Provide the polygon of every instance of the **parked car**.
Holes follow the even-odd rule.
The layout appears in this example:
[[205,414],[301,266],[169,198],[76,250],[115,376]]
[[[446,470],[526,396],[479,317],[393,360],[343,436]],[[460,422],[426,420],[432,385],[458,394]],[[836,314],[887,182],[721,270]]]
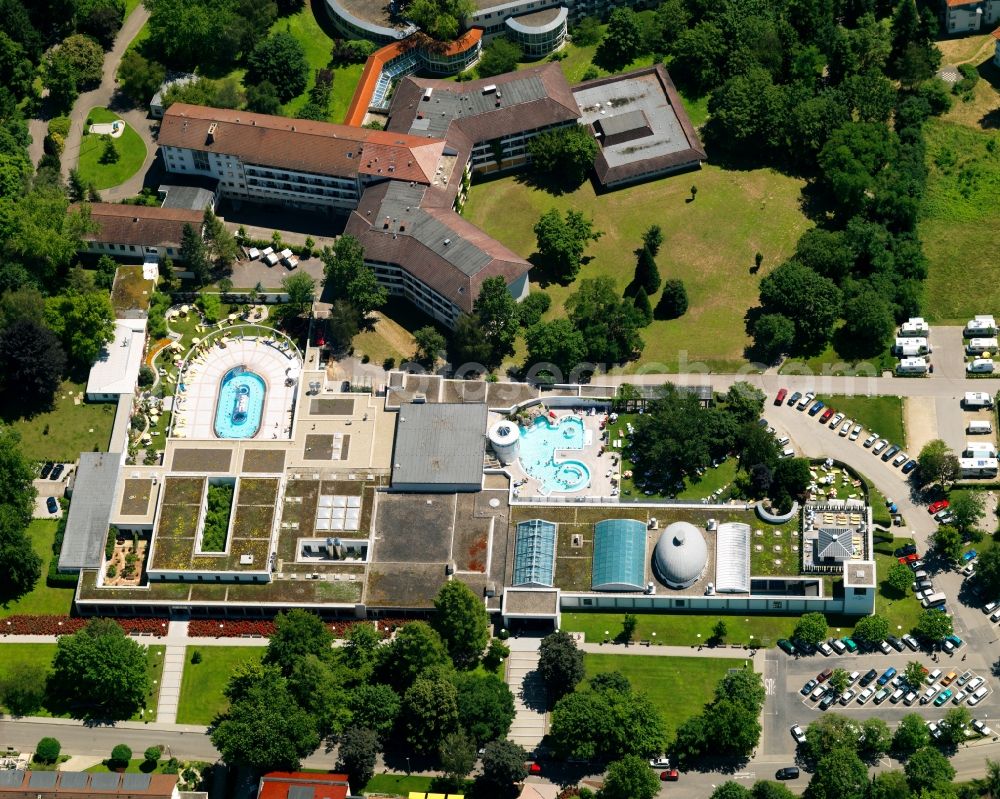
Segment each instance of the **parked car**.
[[843,413],[838,412],[833,415],[829,425],[830,429],[836,429],[841,423],[845,418]]
[[55,498],[50,496],[46,500],[46,507],[49,513],[54,515],[57,514],[59,509],[57,501]]
[[862,689],[857,698],[857,703],[863,705],[867,703],[875,693],[875,689],[871,687],[866,688]]
[[830,645],[825,642],[820,642],[816,645],[821,654],[828,657],[832,655],[833,651],[830,646]]
[[538,775],[542,773],[542,768],[540,764],[536,762],[528,762],[528,768],[529,774],[534,775]]
[[892,445],[883,453],[881,457],[883,461],[887,462],[891,460],[901,449],[896,445]]
[[649,766],[655,769],[668,768],[670,767],[670,759],[664,755],[662,755],[655,758],[649,759]]
[[920,704],[928,704],[938,693],[940,689],[937,685],[933,685],[926,689],[920,699]]
[[846,644],[845,644],[840,640],[835,638],[831,638],[829,642],[830,646],[839,654],[845,654],[847,650]]
[[905,565],[911,565],[919,560],[919,556],[915,553],[899,558],[898,562]]
[[827,694],[827,687],[824,685],[817,685],[810,694],[810,698],[812,701],[816,701],[820,699]]
[[872,433],[864,440],[863,445],[866,448],[870,448],[878,439],[877,433]]
[[949,510],[935,516],[936,520],[941,524],[950,524],[954,521],[955,517],[953,513]]
[[962,703],[966,698],[968,694],[964,691],[960,691],[956,693],[952,699],[952,704],[958,705]]
[[961,560],[964,562],[968,562],[974,559],[978,556],[978,552],[975,549],[969,550],[962,555]]
[[973,675],[972,671],[966,670],[959,676],[956,682],[956,685],[963,686],[972,679]]
[[857,653],[859,647],[853,639],[849,637],[845,637],[840,640],[846,648],[849,653],[853,654]]
[[974,692],[980,688],[985,682],[984,678],[978,676],[969,681],[965,689],[970,692]]
[[849,419],[844,421],[838,433],[842,437],[846,437],[850,432],[854,422]]
[[816,678],[817,682],[822,683],[826,681],[832,674],[833,670],[828,668],[822,671],[818,674]]
[[955,671],[951,671],[940,680],[942,687],[946,687],[956,680],[958,675]]
[[988,690],[987,686],[982,686],[972,693],[966,703],[970,706],[974,706],[980,702],[987,694]]
[[826,424],[834,414],[834,409],[830,408],[827,408],[820,417],[819,422],[822,424]]
[[799,768],[794,766],[790,767],[784,767],[777,770],[775,774],[776,779],[781,780],[788,780],[797,779],[800,774]]
[[913,690],[909,690],[905,695],[903,701],[906,706],[910,706],[916,701],[917,697],[917,693]]
[[984,614],[990,614],[1000,606],[1000,601],[992,601],[985,604],[982,610]]
[[783,388],[778,391],[774,403],[777,407],[783,404],[788,393],[787,388]]
[[894,557],[898,558],[917,553],[917,548],[914,543],[909,543],[901,547],[898,547],[893,553]]
[[65,468],[64,464],[58,462],[53,469],[49,477],[50,480],[59,480]]
[[887,655],[891,654],[892,650],[887,642],[883,640],[878,642],[877,646],[882,653]]
[[905,453],[899,453],[892,461],[893,467],[898,468],[907,461],[908,457]]
[[953,690],[949,688],[945,688],[934,700],[934,704],[936,707],[940,707],[946,703],[953,695]]
[[893,704],[898,704],[902,700],[905,695],[906,691],[902,688],[898,688],[890,695],[890,702]]
[[795,655],[796,651],[795,647],[791,642],[786,639],[779,639],[777,642],[777,646],[788,655]]
[[961,647],[963,643],[962,639],[952,633],[943,641],[943,647],[946,652],[952,652]]
[[880,688],[874,695],[873,700],[876,705],[880,705],[888,697],[890,693],[888,689],[884,688]]
[[860,672],[856,671],[852,671],[848,676],[848,685],[851,686],[855,684],[858,680],[860,676]]
[[911,634],[907,634],[902,637],[904,644],[912,651],[917,651],[919,648],[919,644],[915,638]]
[[888,445],[888,441],[885,439],[879,439],[872,449],[873,454],[879,455]]
[[799,652],[806,655],[813,655],[816,651],[816,647],[814,644],[798,639],[793,639],[792,642]]
[[825,403],[821,401],[817,400],[809,409],[808,414],[811,416],[816,416],[825,407]]
[[805,696],[808,696],[818,684],[818,680],[814,678],[808,681],[800,690],[800,693]]
[[855,697],[856,691],[849,689],[844,691],[839,700],[840,704],[845,706]]
[[991,729],[980,720],[976,719],[972,721],[972,726],[975,732],[984,737],[990,736],[992,733]]
[[858,684],[862,687],[866,687],[873,681],[877,678],[878,674],[877,669],[871,669],[862,676]]
[[919,580],[913,583],[912,586],[914,593],[921,592],[925,591],[929,589],[933,589],[933,582],[927,579],[922,579],[924,580]]
[[898,652],[904,652],[905,646],[902,641],[897,637],[891,635],[887,637],[886,642],[894,649]]
[[928,720],[926,723],[928,730],[932,737],[936,739],[941,737],[942,732],[941,727],[939,722]]
[[966,565],[960,572],[967,577],[973,576],[976,572],[976,563],[973,562]]
[[662,772],[660,776],[661,781],[678,781],[679,777],[679,772],[675,769],[670,769]]
[[850,434],[849,439],[851,441],[856,441],[860,435],[863,430],[863,426],[860,424],[856,424],[853,428]]
[[949,507],[949,500],[940,500],[934,502],[929,505],[927,509],[929,514],[933,515]]
[[40,479],[47,479],[54,467],[54,463],[48,460],[43,466],[40,473]]
[[815,398],[814,392],[806,392],[796,406],[799,411],[804,411],[812,403]]
[[908,474],[914,470],[918,465],[917,460],[909,459],[904,465],[901,470],[903,474]]
[[889,667],[877,680],[878,685],[883,686],[893,678],[897,674],[897,670],[893,667]]
[[918,557],[916,560],[909,562],[910,567],[916,572],[924,568],[926,564],[923,560]]
[[836,696],[834,692],[830,691],[823,697],[818,706],[821,710],[826,711],[833,704],[836,699]]
[[791,406],[795,406],[798,403],[802,396],[801,392],[795,391],[789,398],[787,404]]
[[935,669],[927,675],[926,680],[927,684],[932,684],[936,682],[940,677],[942,673],[942,669]]
[[806,737],[804,731],[801,726],[796,724],[791,727],[791,734],[795,741],[799,744],[806,743]]

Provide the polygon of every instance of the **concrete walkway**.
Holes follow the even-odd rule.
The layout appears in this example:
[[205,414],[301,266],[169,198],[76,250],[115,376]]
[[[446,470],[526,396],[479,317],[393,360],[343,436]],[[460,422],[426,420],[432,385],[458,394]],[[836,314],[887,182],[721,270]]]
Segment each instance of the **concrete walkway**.
[[171,645],[166,648],[158,701],[157,722],[171,724],[176,723],[181,685],[187,650],[185,646]]
[[514,695],[515,715],[507,738],[530,752],[540,744],[546,732],[546,717],[547,697],[545,688],[537,668],[539,659],[538,650],[542,638],[511,638],[507,642],[511,652],[506,665],[506,681]]

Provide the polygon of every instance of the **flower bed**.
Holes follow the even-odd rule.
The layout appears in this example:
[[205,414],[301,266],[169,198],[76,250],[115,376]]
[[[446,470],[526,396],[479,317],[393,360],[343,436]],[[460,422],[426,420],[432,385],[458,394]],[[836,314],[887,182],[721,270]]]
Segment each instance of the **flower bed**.
[[[56,616],[13,615],[0,622],[0,634],[11,635],[58,635],[75,633],[84,627],[90,619],[77,617]],[[169,621],[159,618],[106,617],[118,622],[128,634],[149,634],[160,637],[167,635]]]
[[[274,622],[270,620],[251,620],[247,619],[223,620],[194,619],[189,622],[188,633],[190,637],[234,637],[253,636],[270,637],[274,631]],[[367,624],[371,622],[356,620],[337,620],[326,624],[336,638],[345,638],[352,627],[358,624]],[[389,631],[404,623],[404,619],[379,619],[378,626],[384,637],[388,637]]]

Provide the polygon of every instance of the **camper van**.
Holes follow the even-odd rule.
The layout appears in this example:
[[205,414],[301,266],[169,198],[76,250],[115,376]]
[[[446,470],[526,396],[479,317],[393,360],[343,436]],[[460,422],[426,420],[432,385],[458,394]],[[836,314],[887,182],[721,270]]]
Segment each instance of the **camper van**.
[[908,338],[919,337],[927,337],[930,331],[929,327],[924,319],[920,317],[911,317],[908,321],[902,324],[900,328],[899,336]]
[[895,338],[894,353],[899,357],[907,357],[923,355],[932,351],[924,337],[914,337],[910,338],[901,336]]
[[985,420],[974,420],[969,422],[967,429],[968,434],[988,434],[992,433],[992,425],[991,421]]
[[996,323],[992,315],[978,315],[967,322],[965,329],[965,337],[995,336],[997,332]]
[[967,373],[990,374],[994,372],[994,360],[987,358],[977,358],[966,364]]
[[924,357],[907,357],[901,359],[896,368],[897,374],[917,375],[926,374],[929,370],[929,363]]
[[960,470],[960,476],[965,479],[990,478],[996,477],[998,472],[998,460],[994,457],[980,457],[969,458],[963,457],[959,458]]
[[962,456],[968,458],[995,458],[997,454],[995,445],[988,442],[967,442],[964,450]]
[[967,409],[978,408],[993,408],[993,400],[990,394],[986,392],[965,392],[963,400],[963,407]]
[[946,603],[947,599],[945,594],[938,592],[937,593],[933,593],[925,597],[921,602],[922,605],[925,609],[929,608],[942,606]]
[[998,347],[998,339],[994,337],[989,338],[972,338],[965,347],[968,355],[978,355],[984,352],[996,351]]

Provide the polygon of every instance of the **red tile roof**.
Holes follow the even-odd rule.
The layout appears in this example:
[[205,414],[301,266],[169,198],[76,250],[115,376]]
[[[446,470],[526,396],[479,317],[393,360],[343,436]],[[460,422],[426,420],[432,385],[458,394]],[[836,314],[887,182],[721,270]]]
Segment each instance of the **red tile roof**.
[[[204,213],[188,209],[139,206],[107,203],[94,203],[89,205],[91,219],[99,228],[93,233],[84,234],[84,240],[103,243],[148,246],[180,246],[184,225],[189,224],[200,230]],[[73,205],[70,210],[75,210],[88,206]]]
[[176,103],[165,112],[157,142],[161,145],[237,156],[244,162],[313,173],[348,177],[360,174],[391,176],[401,180],[429,183],[432,179],[444,145],[444,141],[335,124]]
[[262,777],[259,786],[258,799],[305,799],[311,789],[310,799],[345,799],[349,793],[348,777],[344,774],[325,774],[294,772],[269,772]]

